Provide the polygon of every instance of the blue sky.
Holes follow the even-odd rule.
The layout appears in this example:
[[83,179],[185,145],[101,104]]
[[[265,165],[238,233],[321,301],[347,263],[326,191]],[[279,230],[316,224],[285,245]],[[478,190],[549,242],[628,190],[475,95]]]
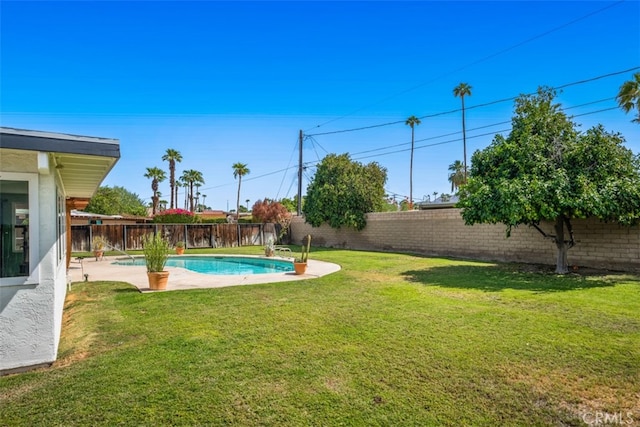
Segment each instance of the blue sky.
[[[460,98],[453,97],[452,89],[462,81],[472,85],[472,95],[466,99],[468,162],[473,151],[486,147],[497,132],[508,132],[514,102],[493,102],[536,91],[537,86],[563,87],[557,99],[585,130],[598,123],[623,134],[630,149],[640,154],[640,127],[618,108],[614,99],[621,84],[640,68],[640,1],[499,2],[216,2],[4,1],[0,1],[0,125],[10,127],[114,138],[120,139],[122,158],[103,184],[123,186],[148,201],[151,195],[150,181],[143,177],[147,167],[168,168],[161,158],[168,147],[179,150],[184,158],[177,170],[194,169],[202,172],[206,183],[199,189],[214,210],[235,207],[237,184],[233,176],[232,163],[247,163],[251,173],[243,179],[241,201],[294,196],[296,191],[297,143],[299,129],[304,131],[305,188],[317,162],[328,153],[345,153],[362,162],[376,161],[388,170],[387,192],[401,198],[409,194],[410,128],[402,123],[409,116],[425,117],[415,131],[413,194],[417,202],[435,192],[450,192],[447,166],[462,157]],[[168,200],[168,179],[159,188]],[[345,131],[374,125],[367,130]]]

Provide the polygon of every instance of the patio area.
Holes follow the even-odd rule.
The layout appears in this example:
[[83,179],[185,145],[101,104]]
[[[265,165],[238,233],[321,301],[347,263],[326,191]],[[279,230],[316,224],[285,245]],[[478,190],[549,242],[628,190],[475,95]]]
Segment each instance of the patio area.
[[[293,272],[244,275],[215,275],[199,273],[177,267],[166,267],[170,274],[166,291],[178,290],[210,288],[290,281],[301,281],[320,277],[340,270],[340,266],[336,264],[314,260],[309,260],[307,270],[304,275],[297,275]],[[120,281],[130,283],[135,286],[142,292],[157,292],[149,289],[145,266],[132,266],[114,265],[113,261],[127,259],[120,256],[105,257],[97,261],[93,256],[81,260],[74,257],[69,268],[69,279],[71,283],[84,281],[87,274],[87,281]]]

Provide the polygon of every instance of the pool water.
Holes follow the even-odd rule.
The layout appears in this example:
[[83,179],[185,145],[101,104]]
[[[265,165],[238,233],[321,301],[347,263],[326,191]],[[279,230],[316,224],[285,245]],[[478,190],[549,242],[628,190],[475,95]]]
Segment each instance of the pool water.
[[[180,267],[199,273],[215,275],[235,275],[260,274],[290,272],[294,271],[292,262],[286,260],[225,256],[182,256],[178,257],[169,257],[165,266],[174,267]],[[140,266],[146,266],[144,258],[136,258],[133,260],[120,260],[113,263],[117,265]]]

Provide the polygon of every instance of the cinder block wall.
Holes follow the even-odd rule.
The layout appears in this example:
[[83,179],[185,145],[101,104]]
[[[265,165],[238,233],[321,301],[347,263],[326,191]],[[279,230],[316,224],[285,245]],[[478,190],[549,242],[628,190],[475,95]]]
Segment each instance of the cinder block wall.
[[[485,224],[466,226],[461,218],[459,209],[450,208],[402,212],[374,213],[368,215],[366,228],[359,232],[349,228],[333,229],[327,225],[315,228],[305,223],[303,217],[294,217],[291,225],[293,242],[299,244],[306,234],[312,234],[312,245],[317,246],[369,250],[411,252],[431,255],[459,257],[493,261],[510,261],[556,265],[556,248],[553,242],[545,238],[534,228],[523,226],[513,229],[510,237],[506,238],[506,226]],[[569,264],[573,265],[620,270],[640,271],[640,226],[627,227],[612,223],[605,223],[594,219],[572,221],[576,245],[568,253]],[[544,223],[539,226],[548,233],[553,233],[553,223]]]

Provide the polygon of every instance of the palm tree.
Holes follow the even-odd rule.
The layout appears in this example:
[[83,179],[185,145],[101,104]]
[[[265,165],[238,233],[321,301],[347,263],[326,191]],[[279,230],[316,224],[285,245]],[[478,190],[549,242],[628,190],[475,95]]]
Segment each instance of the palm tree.
[[184,183],[183,183],[181,178],[177,178],[174,184],[175,186],[175,207],[178,208],[179,201],[178,200],[179,190],[181,187],[185,187]]
[[192,213],[194,210],[194,193],[193,189],[194,185],[203,184],[205,183],[201,172],[196,170],[190,170],[183,171],[183,173],[180,179],[182,180],[184,186],[188,186],[188,191],[189,209]]
[[169,148],[163,156],[161,160],[169,162],[170,180],[171,195],[170,200],[170,208],[173,209],[174,207],[174,200],[177,206],[177,190],[175,174],[176,162],[181,162],[182,158],[181,154],[177,150]]
[[462,118],[463,140],[464,178],[464,183],[466,183],[467,177],[467,165],[466,142],[465,114],[464,98],[466,95],[470,96],[472,95],[471,91],[472,87],[466,83],[461,83],[453,89],[453,93],[455,97],[460,97],[462,104]]
[[635,108],[638,110],[638,116],[631,121],[636,123],[640,123],[640,72],[633,75],[633,79],[624,83],[620,88],[617,98],[620,107],[627,113]]
[[465,179],[464,172],[464,164],[459,160],[457,160],[449,166],[448,169],[451,173],[449,174],[448,179],[451,184],[451,191],[454,192],[463,184]]
[[161,169],[157,167],[146,167],[147,173],[143,176],[146,178],[152,179],[151,187],[153,192],[152,201],[152,214],[155,215],[157,210],[159,198],[159,194],[158,190],[159,182],[165,181],[166,177],[165,172]]
[[412,115],[405,122],[405,124],[410,126],[412,131],[411,149],[410,166],[410,180],[409,203],[409,209],[412,209],[413,205],[412,190],[412,174],[413,164],[414,142],[414,126],[422,124],[421,123],[420,119]]
[[232,165],[234,178],[238,178],[237,206],[236,213],[236,219],[240,218],[239,217],[240,209],[240,193],[242,176],[249,174],[250,170],[248,169],[247,165],[239,162]]

